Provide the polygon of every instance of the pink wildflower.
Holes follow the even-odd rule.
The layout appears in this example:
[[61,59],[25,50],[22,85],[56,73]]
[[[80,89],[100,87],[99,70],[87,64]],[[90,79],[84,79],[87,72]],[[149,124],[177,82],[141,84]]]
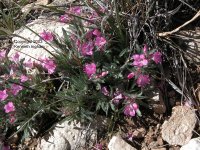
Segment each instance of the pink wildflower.
[[121,92],[117,90],[114,94],[115,97],[112,99],[112,102],[115,104],[119,104],[120,103],[120,99],[121,101],[124,97]]
[[61,15],[59,18],[59,21],[63,23],[67,23],[70,22],[71,18],[66,14],[65,15]]
[[136,73],[132,72],[128,74],[127,77],[128,79],[132,79],[135,75],[135,74]]
[[21,75],[20,78],[20,80],[22,83],[28,81],[29,79],[27,76],[23,75]]
[[56,66],[55,62],[51,59],[47,58],[41,59],[42,62],[42,65],[46,70],[47,68],[48,74],[51,74],[55,72]]
[[84,43],[82,44],[81,49],[82,55],[84,56],[88,55],[89,56],[93,55],[93,52],[94,46],[92,41],[88,41],[90,42]]
[[18,62],[19,60],[19,56],[20,56],[18,52],[17,52],[12,56],[11,60],[15,62]]
[[96,73],[96,64],[94,63],[90,63],[92,64],[86,64],[84,68],[84,72],[89,76],[87,77],[90,77]]
[[41,35],[42,39],[46,41],[51,41],[49,42],[53,41],[53,34],[50,32],[44,30],[41,34],[40,32],[40,37]]
[[131,117],[135,116],[136,112],[138,109],[138,105],[135,103],[130,103],[126,105],[124,109],[124,114],[127,116],[131,116]]
[[102,87],[101,91],[105,96],[109,96],[109,92],[106,86],[105,86],[103,87]]
[[161,56],[163,55],[159,52],[155,52],[154,54],[153,52],[153,56],[152,59],[156,64],[161,63],[162,59]]
[[22,86],[16,84],[12,84],[11,89],[11,93],[16,96],[23,88]]
[[14,102],[8,102],[4,107],[5,112],[7,113],[15,111],[15,107],[13,103]]
[[4,59],[6,54],[6,50],[2,50],[1,52],[0,50],[0,60]]
[[138,55],[140,54],[136,54],[131,57],[134,59],[133,65],[139,67],[146,66],[148,64],[148,60],[146,59],[144,54]]
[[97,47],[102,48],[106,43],[106,39],[103,37],[97,37],[95,41],[95,46],[99,46]]
[[98,29],[94,29],[96,30],[93,30],[92,34],[98,37],[102,36],[101,35],[101,33]]
[[142,87],[142,88],[146,86],[148,84],[150,84],[150,80],[149,75],[141,75],[143,74],[139,75],[138,80],[137,78],[137,83],[138,87]]
[[133,103],[132,106],[135,111],[136,109],[137,111],[138,107],[137,103]]
[[0,99],[1,101],[5,100],[8,96],[7,91],[5,90],[1,91],[0,92]]
[[32,69],[34,66],[32,61],[31,60],[30,58],[28,61],[24,62],[24,66],[30,69]]
[[69,11],[74,14],[76,15],[80,15],[82,10],[80,6],[73,6],[75,7],[71,7]]
[[95,150],[102,150],[103,148],[102,144],[96,144],[95,146]]

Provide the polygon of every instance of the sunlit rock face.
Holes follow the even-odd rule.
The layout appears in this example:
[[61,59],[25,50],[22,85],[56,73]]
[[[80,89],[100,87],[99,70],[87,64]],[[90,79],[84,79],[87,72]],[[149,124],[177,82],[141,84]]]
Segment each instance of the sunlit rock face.
[[31,59],[35,60],[41,57],[51,57],[53,56],[49,53],[55,54],[58,50],[59,52],[59,48],[55,47],[50,41],[45,41],[38,35],[44,31],[52,32],[53,36],[61,38],[63,37],[63,29],[67,31],[69,31],[69,25],[64,23],[62,23],[55,19],[53,20],[48,19],[44,18],[45,19],[37,19],[30,23],[29,23],[24,27],[22,27],[14,32],[13,34],[17,35],[12,39],[13,44],[11,49],[9,53],[9,57],[10,56],[14,55],[17,51],[20,55],[20,58],[25,58],[25,60],[27,60]]

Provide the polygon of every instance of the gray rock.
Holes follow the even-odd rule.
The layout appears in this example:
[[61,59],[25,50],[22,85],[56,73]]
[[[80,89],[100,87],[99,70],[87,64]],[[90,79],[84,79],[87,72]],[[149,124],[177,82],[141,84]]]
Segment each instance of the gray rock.
[[[40,39],[40,37],[36,34],[40,34],[44,30],[49,31],[55,34],[56,34],[57,37],[61,38],[63,37],[63,33],[62,28],[63,28],[67,31],[69,31],[69,25],[64,23],[62,23],[57,20],[39,19],[37,19],[30,23],[29,22],[26,26],[29,28],[23,27],[22,27],[18,30],[17,30],[12,34],[15,34],[20,37],[15,37],[14,36],[12,40],[13,44],[11,49],[9,53],[9,56],[11,56],[17,52],[21,53],[20,54],[20,58],[25,58],[25,60],[36,58],[36,59],[42,56],[43,57],[49,57],[53,56],[48,52],[54,53],[55,54],[59,49],[53,46],[52,43],[48,43]],[[31,42],[26,41],[25,39],[29,39],[28,40]],[[22,39],[21,37],[23,37],[24,39]],[[33,30],[34,32],[30,31]]]
[[48,5],[49,6],[66,6],[73,2],[74,1],[76,0],[54,0],[53,2]]
[[183,145],[187,143],[188,143],[192,136],[192,131],[193,131],[197,120],[196,119],[195,111],[185,106],[177,106],[173,108],[173,112],[172,115],[168,121],[167,122],[166,120],[162,126],[162,136],[163,140],[167,141],[169,144],[174,145]]
[[126,142],[119,136],[113,136],[108,145],[108,149],[111,150],[136,150],[136,149]]
[[66,121],[61,124],[57,124],[55,128],[50,132],[50,136],[47,138],[45,137],[39,141],[39,143],[36,149],[37,150],[64,150],[87,149],[87,144],[92,145],[96,140],[97,133],[95,129],[90,129],[90,125],[89,127],[85,127],[83,126],[79,123],[74,122],[70,124],[68,123],[70,122]]
[[188,142],[190,143],[185,144],[187,145],[182,146],[180,150],[200,150],[200,137],[192,139]]

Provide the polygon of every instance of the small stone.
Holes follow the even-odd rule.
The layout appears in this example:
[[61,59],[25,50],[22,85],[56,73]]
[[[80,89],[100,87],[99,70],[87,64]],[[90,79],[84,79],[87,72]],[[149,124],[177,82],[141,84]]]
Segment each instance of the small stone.
[[136,149],[126,142],[119,136],[113,136],[108,145],[108,149],[111,150],[136,150]]
[[200,136],[199,138],[195,138],[190,140],[189,143],[188,143],[180,148],[180,150],[200,150]]
[[192,131],[193,131],[197,120],[196,119],[195,111],[185,106],[177,106],[173,108],[173,112],[172,115],[169,120],[164,122],[162,126],[162,132],[161,130],[163,140],[167,141],[170,145],[183,145],[187,143],[188,143],[192,136]]

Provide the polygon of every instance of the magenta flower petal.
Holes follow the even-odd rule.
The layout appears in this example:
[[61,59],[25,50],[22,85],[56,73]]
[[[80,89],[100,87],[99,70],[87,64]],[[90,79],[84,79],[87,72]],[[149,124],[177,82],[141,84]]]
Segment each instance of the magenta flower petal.
[[102,87],[101,91],[105,96],[109,96],[109,92],[107,88],[108,87],[103,86],[105,87]]
[[132,79],[135,75],[134,71],[133,73],[132,71],[131,73],[129,73],[127,77],[128,79]]
[[13,103],[14,102],[8,102],[4,107],[5,112],[7,113],[15,111],[15,107]]
[[0,60],[4,59],[6,55],[6,50],[2,50],[1,52],[0,50]]
[[93,52],[94,46],[92,41],[88,41],[90,42],[83,43],[81,47],[81,51],[83,56],[89,56],[93,55]]
[[140,59],[140,55],[138,54],[136,54],[131,57],[136,61],[138,61]]
[[107,42],[105,38],[103,37],[97,37],[95,41],[95,46],[99,46],[97,47],[102,48],[106,43]]
[[131,57],[134,59],[133,66],[140,67],[142,67],[148,65],[148,60],[146,59],[144,54],[138,55],[140,54],[136,54]]
[[149,75],[141,75],[143,74],[139,75],[138,80],[137,78],[137,83],[138,87],[144,87],[148,84],[150,84],[150,80]]
[[19,60],[20,55],[19,54],[17,51],[12,57],[11,60],[15,62],[18,62]]
[[69,13],[72,13],[76,15],[80,15],[82,10],[80,6],[73,6],[75,7],[71,7],[69,11],[71,12]]
[[5,90],[1,91],[0,92],[0,101],[1,101],[5,100],[8,96],[7,91]]
[[84,72],[86,73],[89,78],[96,73],[96,64],[94,63],[90,63],[92,64],[86,64],[84,67]]
[[41,62],[43,63],[41,63],[43,67],[43,68],[47,69],[48,73],[49,74],[50,74],[54,73],[56,68],[56,64],[55,64],[54,60],[47,58],[43,58],[45,59],[41,59]]
[[11,93],[16,96],[23,88],[22,86],[16,84],[12,84],[11,89]]
[[50,32],[44,30],[41,34],[40,32],[40,37],[41,35],[42,39],[46,41],[51,41],[49,42],[53,41],[53,34]]
[[128,104],[127,104],[124,109],[124,113],[126,116],[130,116],[131,117],[135,116],[136,112],[138,109],[138,105],[136,103],[132,103],[132,102]]
[[93,34],[94,35],[98,37],[102,36],[101,35],[101,32],[97,29],[96,29],[92,32]]
[[59,18],[59,21],[63,23],[67,23],[71,21],[71,18],[66,14],[65,15],[61,15]]
[[162,56],[161,58],[162,54],[160,52],[157,52],[153,53],[153,55],[152,60],[157,64],[162,62]]
[[22,83],[28,81],[29,79],[27,76],[23,75],[21,75],[20,78],[20,80]]

